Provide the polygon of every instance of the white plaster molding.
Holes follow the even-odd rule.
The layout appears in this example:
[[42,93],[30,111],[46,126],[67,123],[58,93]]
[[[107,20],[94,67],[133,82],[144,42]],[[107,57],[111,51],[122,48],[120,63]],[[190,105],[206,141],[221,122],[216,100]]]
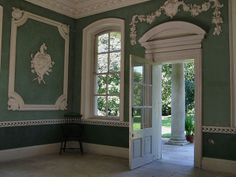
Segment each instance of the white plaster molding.
[[227,127],[223,127],[209,126],[203,126],[202,128],[202,132],[207,133],[213,133],[228,134],[236,134],[236,128]]
[[33,126],[52,125],[62,124],[70,122],[85,124],[90,125],[106,126],[115,127],[124,127],[128,128],[129,126],[129,122],[111,121],[107,122],[109,121],[93,120],[88,120],[84,119],[80,120],[79,118],[73,117],[75,118],[59,119],[49,119],[31,120],[12,121],[0,121],[0,128],[13,127],[22,127]]
[[201,43],[204,37],[206,32],[199,27],[193,24],[187,22],[179,21],[175,21],[171,22],[167,22],[159,25],[153,28],[147,32],[140,38],[139,43],[146,49],[146,53],[161,53],[165,52],[169,53],[173,51],[175,51],[197,49],[201,48]]
[[128,6],[148,1],[150,0],[100,0],[85,0],[87,1],[81,0],[31,0],[26,0],[26,1],[54,11],[76,19],[79,18],[96,14],[119,8]]
[[236,1],[234,0],[230,0],[229,3],[229,32],[230,50],[230,65],[231,73],[230,71],[231,79],[231,127],[236,127]]
[[[11,39],[10,52],[9,78],[8,97],[9,97],[8,104],[8,109],[13,111],[20,110],[28,111],[37,110],[66,110],[67,102],[68,79],[69,45],[69,26],[66,25],[53,20],[30,13],[19,9],[13,8],[12,15]],[[43,23],[53,26],[57,27],[59,32],[61,36],[65,41],[64,68],[64,72],[63,91],[62,95],[58,98],[55,104],[45,105],[29,104],[25,104],[22,96],[15,92],[15,76],[16,58],[16,54],[17,32],[18,28],[26,23],[28,19],[30,19]]]
[[200,5],[194,4],[187,4],[182,0],[166,0],[164,4],[158,9],[154,12],[153,12],[148,15],[134,15],[130,24],[130,36],[131,42],[130,40],[131,45],[134,45],[138,42],[136,42],[137,34],[137,25],[140,23],[144,23],[151,24],[159,17],[163,14],[171,18],[172,18],[181,10],[185,12],[189,12],[193,17],[197,16],[204,12],[208,11],[210,8],[214,9],[213,14],[212,24],[215,25],[214,31],[213,33],[214,35],[218,35],[222,32],[222,28],[221,25],[223,24],[223,20],[221,15],[221,11],[220,11],[223,6],[223,4],[221,4],[220,0],[205,0],[207,1]]
[[1,65],[2,51],[2,35],[3,21],[3,8],[4,7],[0,6],[0,72],[1,70]]
[[[174,64],[175,63],[183,62],[190,59],[194,61],[195,71],[195,118],[196,116],[195,125],[195,139],[197,143],[195,144],[194,155],[195,156],[194,163],[195,167],[201,167],[202,149],[202,57],[201,44],[203,39],[205,35],[205,31],[199,27],[193,24],[185,22],[178,21],[176,22],[167,22],[163,24],[157,26],[151,29],[144,34],[139,41],[141,45],[145,47],[146,58],[147,57],[150,59],[156,64],[160,65],[168,63]],[[160,93],[161,91],[156,90]]]
[[203,169],[212,171],[217,172],[225,173],[236,174],[236,161],[220,159],[210,158],[204,157],[202,161],[202,167]]
[[47,83],[44,80],[44,75],[49,75],[51,71],[52,73],[52,68],[55,63],[56,62],[52,61],[51,56],[46,52],[47,48],[47,46],[44,42],[40,47],[40,50],[35,54],[31,54],[31,72],[37,75],[37,77],[33,80],[37,80],[40,85],[42,81],[45,85]]
[[[105,19],[99,20],[89,25],[85,28],[83,30],[83,39],[82,68],[81,101],[81,113],[85,119],[89,119],[94,117],[93,104],[93,100],[91,99],[91,95],[93,92],[93,79],[94,53],[94,49],[95,35],[103,31],[110,30],[117,30],[121,32],[121,66],[120,77],[121,81],[120,86],[120,120],[122,123],[123,119],[123,112],[124,90],[124,53],[125,33],[125,29],[124,20],[116,18],[107,18]],[[105,120],[108,122],[111,120],[107,119]]]
[[60,143],[54,143],[52,144],[41,145],[31,146],[27,147],[10,149],[4,150],[0,150],[0,163],[14,160],[18,160],[32,157],[45,155],[52,154],[58,154],[58,153],[60,149]]

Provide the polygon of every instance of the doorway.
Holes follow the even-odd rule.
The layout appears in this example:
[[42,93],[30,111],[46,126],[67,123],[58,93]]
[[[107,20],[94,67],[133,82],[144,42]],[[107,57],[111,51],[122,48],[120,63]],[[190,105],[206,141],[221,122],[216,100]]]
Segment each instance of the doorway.
[[194,102],[194,90],[195,86],[194,77],[194,64],[193,60],[189,59],[177,64],[167,63],[162,65],[162,118],[161,122],[162,126],[162,160],[166,162],[181,165],[190,166],[194,166],[194,145],[193,141],[194,135],[195,109]]
[[[184,59],[193,59],[194,64],[195,80],[195,133],[194,140],[195,138],[194,155],[194,166],[200,168],[202,160],[202,89],[202,55],[201,44],[206,32],[196,25],[190,23],[179,21],[172,21],[157,26],[145,33],[139,41],[141,45],[145,48],[145,60],[152,64],[152,119],[152,125],[148,128],[149,132],[149,142],[151,142],[152,148],[152,156],[146,162],[141,153],[145,147],[145,141],[141,141],[141,139],[145,138],[145,133],[139,133],[140,137],[140,144],[134,142],[132,129],[133,117],[131,109],[130,112],[130,148],[130,165],[134,159],[134,149],[137,149],[140,153],[139,162],[143,161],[142,165],[151,161],[158,159],[162,159],[162,153],[161,124],[162,116],[161,111],[162,107],[161,102],[161,68],[163,64],[170,63],[174,64],[184,62]],[[132,86],[130,89],[130,108],[132,109]],[[130,79],[131,83],[132,79]]]

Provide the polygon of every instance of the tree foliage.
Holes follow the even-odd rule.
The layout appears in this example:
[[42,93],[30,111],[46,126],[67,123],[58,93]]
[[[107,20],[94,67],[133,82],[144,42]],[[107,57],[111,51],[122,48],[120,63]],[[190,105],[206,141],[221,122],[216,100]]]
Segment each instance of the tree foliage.
[[167,64],[162,66],[162,115],[170,115],[171,113],[171,78],[172,66],[171,64]]
[[96,79],[95,92],[96,96],[95,97],[96,106],[95,113],[99,116],[110,116],[115,117],[119,116],[120,100],[120,74],[121,52],[121,36],[120,32],[114,32],[107,32],[98,36],[97,37],[97,50],[96,48],[97,56],[95,61],[96,63],[96,68],[95,75]]
[[[194,84],[195,86],[194,79],[194,66],[193,62],[189,62],[184,64],[185,80],[185,109],[186,113],[190,113],[193,114],[194,112],[194,88],[195,90]],[[172,65],[170,64],[165,64],[167,65],[163,65],[162,70],[162,115],[170,115],[171,113],[171,79]]]

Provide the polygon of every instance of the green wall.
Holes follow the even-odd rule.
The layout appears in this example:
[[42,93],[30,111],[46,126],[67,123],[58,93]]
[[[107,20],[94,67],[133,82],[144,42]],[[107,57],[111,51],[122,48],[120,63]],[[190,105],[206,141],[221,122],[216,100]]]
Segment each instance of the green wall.
[[[202,62],[203,76],[203,125],[208,126],[230,126],[230,68],[229,45],[229,30],[228,7],[228,0],[221,0],[224,5],[222,9],[222,14],[224,22],[222,26],[223,33],[218,36],[213,36],[214,26],[212,23],[212,17],[213,11],[212,9],[196,17],[191,17],[189,13],[181,12],[172,19],[169,18],[163,15],[150,25],[143,23],[137,25],[137,40],[147,31],[157,25],[169,21],[186,21],[197,25],[204,29],[207,33],[207,34],[203,42],[202,52],[203,56],[203,64]],[[152,1],[139,4],[87,17],[78,20],[76,28],[77,33],[76,40],[75,67],[74,77],[80,81],[81,79],[82,43],[82,30],[88,25],[97,20],[111,17],[120,18],[125,20],[125,90],[124,119],[128,122],[129,109],[128,105],[129,105],[129,56],[131,54],[143,57],[144,55],[144,49],[138,44],[131,47],[129,35],[130,34],[129,27],[133,15],[140,14],[149,14],[153,12],[163,4],[164,0],[157,1],[153,0]],[[236,141],[230,141],[236,137],[234,135],[208,134],[203,134],[203,156],[208,157],[236,160],[235,155],[231,147],[235,147]],[[77,82],[74,86],[74,94],[76,99],[73,100],[73,110],[79,112],[80,98],[80,87],[81,83]],[[230,150],[226,152],[220,152],[220,146],[218,142],[222,145],[229,147]],[[218,143],[214,146],[209,145],[208,140],[211,136]],[[192,0],[187,3],[200,3],[204,0]],[[128,140],[128,130],[127,134],[123,136]],[[103,140],[101,137],[97,137],[102,139],[97,142],[102,142]],[[101,126],[101,130],[105,131]],[[108,138],[106,136],[102,138]]]
[[[0,128],[0,137],[1,141],[0,146],[0,150],[2,150],[14,148],[18,148],[22,147],[38,145],[55,143],[60,142],[61,136],[61,126],[59,125],[44,125],[42,126],[38,126],[20,127],[16,127]],[[58,151],[59,153],[59,148]]]
[[129,130],[128,128],[114,127],[107,126],[93,125],[85,125],[83,134],[84,138],[84,141],[90,143],[106,145],[121,147],[125,147],[128,148],[129,146],[129,140],[128,138],[129,134]]
[[[230,69],[228,30],[228,4],[227,0],[223,0],[224,7],[222,10],[222,15],[224,19],[224,23],[222,27],[223,33],[219,36],[213,36],[214,27],[212,23],[211,24],[213,9],[196,17],[191,17],[189,13],[181,12],[172,19],[169,18],[163,15],[150,25],[143,23],[137,25],[137,40],[147,31],[159,24],[169,21],[185,21],[193,23],[204,29],[207,33],[206,38],[203,42],[203,119],[203,125],[230,126]],[[129,70],[129,55],[131,54],[139,56],[144,56],[144,48],[139,45],[131,46],[129,36],[130,32],[129,30],[130,26],[129,25],[133,16],[137,14],[149,14],[153,12],[164,3],[164,0],[157,1],[153,0],[152,1],[104,13],[83,18],[77,21],[76,53],[76,66],[79,68],[75,70],[75,78],[81,78],[81,72],[80,74],[82,53],[82,31],[86,26],[99,19],[113,17],[120,18],[125,20],[125,99],[125,103],[124,107],[125,113],[125,120],[128,120],[129,110],[128,106]],[[75,111],[80,109],[76,106],[80,104],[80,92],[76,92],[80,89],[80,82],[75,84],[74,95],[78,95],[77,99],[74,100],[73,104]],[[192,1],[195,2],[203,2],[202,1]]]
[[[82,57],[82,30],[88,25],[97,20],[104,18],[115,17],[120,18],[125,20],[125,88],[124,120],[128,122],[129,108],[129,55],[132,54],[139,56],[144,56],[144,50],[139,44],[134,46],[130,46],[129,29],[129,25],[133,16],[137,14],[149,14],[154,11],[164,3],[164,0],[155,0],[91,16],[76,20],[70,18],[40,7],[33,5],[22,0],[0,0],[0,3],[4,9],[2,57],[2,66],[0,74],[0,121],[19,120],[50,119],[62,118],[65,112],[61,111],[15,111],[7,111],[8,91],[9,61],[9,53],[11,25],[11,15],[12,7],[15,7],[70,25],[70,42],[69,87],[69,111],[80,112],[81,65]],[[229,53],[228,0],[222,0],[223,5],[222,14],[224,22],[222,26],[223,33],[219,36],[212,36],[214,28],[212,22],[211,24],[213,9],[194,18],[185,12],[181,12],[171,20],[163,15],[159,18],[151,25],[145,24],[138,24],[137,29],[138,39],[147,31],[153,27],[164,22],[180,20],[193,23],[204,29],[207,33],[205,40],[203,42],[203,61],[202,65],[203,71],[203,125],[208,126],[230,126],[230,64]],[[58,142],[60,138],[60,125],[48,126],[17,127],[11,128],[0,128],[0,136],[1,142],[0,149],[4,149],[51,143]],[[85,125],[85,142],[123,147],[128,147],[128,128],[111,127],[92,125]],[[236,160],[235,154],[233,150],[236,144],[235,140],[235,135],[219,134],[203,133],[203,156],[208,157]],[[55,92],[48,91],[48,95],[33,101],[40,103],[44,100],[50,103],[60,90],[55,86]],[[22,49],[30,50],[24,46],[24,40],[28,40],[35,29],[28,24],[28,34],[20,33],[20,38],[22,38]],[[23,94],[27,94],[26,89],[31,78],[27,78],[23,83],[17,82],[18,91]],[[21,68],[26,65],[25,52],[19,55],[23,62],[16,65]],[[41,36],[34,45],[32,50],[37,51],[37,47],[42,41],[43,36]],[[45,40],[53,40],[58,37],[56,33],[51,36],[47,34]],[[62,64],[58,64],[55,74],[62,70]],[[203,0],[189,0],[188,2],[198,3],[203,2]],[[17,77],[24,79],[24,74],[19,71]],[[215,145],[209,144],[209,139],[214,139]],[[51,47],[51,51],[56,56],[58,49],[53,50]],[[227,147],[227,151],[221,151],[222,146]],[[54,29],[45,26],[49,32]],[[27,100],[32,100],[32,94]],[[63,44],[58,41],[61,48]],[[53,37],[52,39],[47,37]]]
[[[203,136],[203,156],[205,157],[223,159],[232,160],[236,160],[236,152],[235,154],[236,146],[236,135],[223,134],[215,133],[217,134],[211,133],[204,133]],[[210,140],[214,140],[214,144],[211,143]]]
[[[61,84],[63,79],[64,65],[64,42],[58,33],[56,28],[33,20],[29,20],[26,24],[18,28],[17,45],[16,71],[15,90],[22,95],[24,95],[25,103],[42,104],[55,102],[56,97],[62,93]],[[8,91],[9,69],[10,44],[11,26],[11,18],[12,8],[15,7],[53,20],[70,25],[70,35],[69,80],[69,90],[68,107],[71,111],[73,95],[71,94],[73,89],[72,84],[73,80],[71,74],[73,71],[74,47],[75,25],[76,21],[73,19],[56,13],[51,11],[31,4],[22,0],[0,0],[0,3],[3,7],[3,24],[2,57],[0,76],[0,121],[25,120],[52,119],[58,119],[63,118],[65,111],[8,111]],[[35,126],[0,128],[0,149],[5,149],[44,144],[59,142],[60,138],[60,125],[44,125],[42,126]],[[43,41],[48,44],[48,53],[56,60],[53,68],[53,72],[49,76],[45,76],[46,85],[38,85],[37,82],[33,82],[34,75],[31,73],[30,64],[31,59],[30,55],[38,50]],[[44,90],[46,94],[42,94]]]
[[[65,45],[65,41],[60,34],[57,27],[46,24],[30,19],[23,25],[19,27],[17,33],[17,44],[16,55],[16,65],[15,90],[23,97],[25,104],[55,104],[57,100],[63,93],[64,64],[64,60],[65,52],[64,53]],[[44,42],[47,47],[46,52],[50,55],[51,59],[55,63],[52,68],[52,72],[49,73],[49,76],[45,75],[44,79],[45,85],[42,81],[39,85],[38,80],[34,80],[37,76],[31,72],[31,64],[30,60],[32,59],[30,55],[35,55],[39,51],[40,47]]]

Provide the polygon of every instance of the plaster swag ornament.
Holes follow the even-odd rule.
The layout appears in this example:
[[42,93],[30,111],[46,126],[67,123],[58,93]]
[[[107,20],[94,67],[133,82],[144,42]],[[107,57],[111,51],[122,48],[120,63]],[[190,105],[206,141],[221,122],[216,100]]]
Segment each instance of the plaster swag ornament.
[[54,60],[53,62],[50,55],[46,53],[47,47],[45,43],[43,43],[40,48],[40,50],[34,55],[35,54],[31,54],[31,72],[37,75],[37,77],[33,80],[38,80],[38,82],[40,85],[42,81],[45,85],[46,84],[44,80],[44,74],[49,75],[50,72],[52,72],[52,68],[55,63]]
[[181,9],[185,12],[189,12],[193,17],[197,16],[204,12],[208,11],[210,8],[214,10],[213,11],[212,24],[215,25],[213,35],[218,35],[222,32],[222,28],[221,25],[223,24],[223,20],[221,15],[221,11],[220,11],[223,6],[224,5],[220,3],[220,0],[207,0],[202,4],[201,5],[195,4],[186,4],[184,1],[186,0],[166,0],[166,1],[159,9],[152,13],[148,15],[134,15],[130,24],[130,31],[131,45],[136,45],[137,43],[137,24],[140,23],[146,23],[151,24],[159,17],[163,14],[171,18],[173,18]]

